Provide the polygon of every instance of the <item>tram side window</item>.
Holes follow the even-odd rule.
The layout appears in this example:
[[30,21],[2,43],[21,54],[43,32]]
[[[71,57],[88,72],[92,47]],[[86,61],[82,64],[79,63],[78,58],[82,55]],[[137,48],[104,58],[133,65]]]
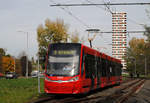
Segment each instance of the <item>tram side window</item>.
[[106,60],[104,59],[102,59],[102,77],[106,76]]
[[100,73],[102,77],[102,58],[100,58]]
[[114,74],[112,64],[110,60],[110,67],[109,68],[110,72],[110,76],[113,76]]
[[118,76],[122,75],[121,74],[121,66],[122,65],[118,64],[118,69],[119,73],[118,71]]
[[97,63],[98,59],[95,55],[94,57],[94,74],[96,79],[97,75],[97,71],[98,73],[97,69],[98,61]]
[[108,60],[107,61],[107,76],[111,76],[112,74],[111,62]]
[[118,72],[117,67],[117,63],[114,62],[114,68],[115,76],[117,76],[117,70]]
[[116,76],[115,66],[114,62],[111,62],[112,72],[112,76]]
[[116,63],[117,76],[120,76],[120,69],[121,71],[119,63]]
[[121,74],[122,71],[122,64],[119,64],[119,77],[122,73]]
[[102,67],[101,58],[99,57],[97,57],[97,72],[99,76],[102,75]]
[[95,56],[93,56],[93,74],[96,79],[97,76],[97,57]]
[[116,76],[118,76],[118,64],[116,62],[115,65]]
[[88,55],[85,55],[85,76],[86,78],[90,78],[90,64]]
[[82,62],[81,75],[83,76],[84,71],[84,67],[85,57],[84,52],[83,50]]
[[106,60],[106,75],[107,77],[110,73],[109,68],[109,63],[107,59]]
[[91,75],[93,79],[93,76],[95,79],[96,75],[96,67],[97,69],[96,64],[96,57],[92,55],[89,55],[88,53],[90,67],[90,77]]
[[113,62],[112,61],[108,61],[107,66],[108,64],[108,72],[110,76],[114,76],[115,74],[114,67],[113,66]]

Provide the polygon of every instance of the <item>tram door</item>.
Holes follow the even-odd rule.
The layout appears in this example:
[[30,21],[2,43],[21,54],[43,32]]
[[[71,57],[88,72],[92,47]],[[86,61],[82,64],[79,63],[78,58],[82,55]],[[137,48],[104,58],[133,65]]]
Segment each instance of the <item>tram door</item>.
[[86,74],[86,78],[89,78],[90,80],[91,89],[94,89],[95,81],[95,80],[97,76],[97,62],[95,61],[97,61],[95,56],[88,54],[86,54],[85,59],[85,65],[86,71],[85,69]]
[[94,70],[93,65],[93,58],[92,57],[94,56],[87,54],[85,54],[85,77],[88,81],[90,88],[91,89],[95,88],[94,87],[94,73],[93,68]]

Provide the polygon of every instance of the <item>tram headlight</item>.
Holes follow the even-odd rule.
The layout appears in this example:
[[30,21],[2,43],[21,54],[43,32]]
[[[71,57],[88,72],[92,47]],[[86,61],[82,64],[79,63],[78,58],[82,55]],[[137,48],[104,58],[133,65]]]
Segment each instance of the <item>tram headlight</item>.
[[75,77],[69,80],[70,81],[78,81],[79,79],[79,77]]

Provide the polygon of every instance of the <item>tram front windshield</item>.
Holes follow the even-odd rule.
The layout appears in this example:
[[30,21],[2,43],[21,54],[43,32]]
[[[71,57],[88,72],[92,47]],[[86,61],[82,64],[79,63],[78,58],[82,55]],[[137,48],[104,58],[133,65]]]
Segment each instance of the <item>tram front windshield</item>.
[[50,46],[50,50],[48,54],[48,57],[47,70],[46,70],[48,75],[51,76],[74,76],[78,74],[79,74],[79,68],[80,52],[80,48],[75,46],[69,45],[64,45],[60,44],[62,45],[52,45]]

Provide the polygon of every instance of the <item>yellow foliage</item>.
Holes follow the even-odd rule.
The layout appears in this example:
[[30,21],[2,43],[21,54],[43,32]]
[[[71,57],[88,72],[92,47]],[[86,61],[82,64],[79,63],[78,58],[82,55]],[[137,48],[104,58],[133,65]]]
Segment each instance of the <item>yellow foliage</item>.
[[46,19],[45,22],[44,27],[42,24],[38,26],[37,31],[37,39],[39,48],[38,52],[39,51],[40,56],[45,56],[46,52],[48,48],[48,45],[51,43],[63,42],[67,42],[68,34],[67,35],[68,28],[66,24],[64,24],[64,21],[60,19],[58,19],[55,21],[51,21],[50,19]]
[[8,71],[12,71],[13,73],[14,69],[14,66],[15,62],[13,58],[11,57],[7,57],[3,56],[2,59],[2,67],[4,72]]
[[132,47],[132,51],[133,50],[135,54],[143,54],[145,49],[145,44],[146,44],[144,39],[143,38],[141,39],[135,38],[135,36],[129,43],[131,49]]

